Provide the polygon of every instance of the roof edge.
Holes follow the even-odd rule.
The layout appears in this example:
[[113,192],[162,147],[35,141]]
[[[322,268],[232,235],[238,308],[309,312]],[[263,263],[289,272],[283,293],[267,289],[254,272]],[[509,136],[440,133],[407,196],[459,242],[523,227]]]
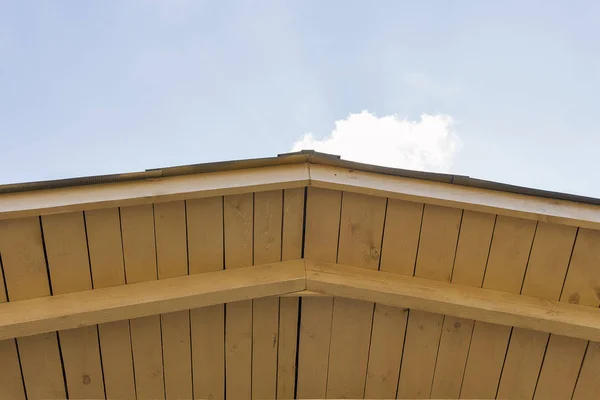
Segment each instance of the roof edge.
[[464,175],[446,174],[387,167],[345,160],[338,155],[323,153],[312,150],[302,150],[297,152],[278,154],[278,157],[269,157],[205,163],[150,169],[139,172],[91,176],[53,180],[0,185],[0,194],[91,185],[99,184],[136,181],[176,176],[256,168],[283,165],[299,164],[303,163],[338,167],[352,170],[424,180],[498,191],[527,195],[559,200],[564,200],[587,204],[600,205],[600,199],[581,195],[532,188],[473,178]]

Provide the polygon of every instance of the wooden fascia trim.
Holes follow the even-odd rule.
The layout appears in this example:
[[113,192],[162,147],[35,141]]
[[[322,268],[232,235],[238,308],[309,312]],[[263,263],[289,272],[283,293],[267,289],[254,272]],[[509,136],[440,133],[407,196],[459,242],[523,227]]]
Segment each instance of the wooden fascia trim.
[[323,165],[310,164],[310,186],[322,188],[339,190],[450,207],[560,224],[595,229],[600,229],[600,206],[564,200],[560,200],[445,183],[418,179],[345,169]]
[[12,193],[0,195],[0,219],[5,219],[97,209],[182,200],[241,193],[305,187],[309,185],[308,164],[292,164],[276,166],[214,172],[157,178],[135,181],[111,183]]
[[339,190],[457,208],[593,229],[600,229],[600,206],[472,187],[405,177],[353,170],[339,167],[309,163],[300,163],[157,178],[136,181],[111,183],[4,194],[0,195],[0,219],[4,219],[115,207],[234,194],[311,186],[319,188]]

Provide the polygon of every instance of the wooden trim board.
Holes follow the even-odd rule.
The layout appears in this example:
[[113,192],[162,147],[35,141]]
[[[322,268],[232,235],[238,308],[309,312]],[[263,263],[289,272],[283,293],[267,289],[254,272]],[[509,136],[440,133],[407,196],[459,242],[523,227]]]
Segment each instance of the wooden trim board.
[[0,220],[5,219],[78,211],[181,200],[186,200],[223,195],[303,187],[309,184],[307,164],[296,164],[237,170],[149,179],[138,181],[101,184],[11,193],[0,195]]
[[0,220],[7,219],[104,208],[200,198],[213,196],[305,187],[312,187],[344,191],[483,212],[593,229],[600,229],[600,206],[564,200],[560,200],[405,177],[353,170],[332,166],[302,163],[166,177],[127,182],[110,183],[0,194]]
[[310,165],[310,186],[339,190],[411,201],[515,217],[552,223],[596,229],[600,229],[600,206],[574,202],[465,186],[432,181],[344,169],[322,165]]

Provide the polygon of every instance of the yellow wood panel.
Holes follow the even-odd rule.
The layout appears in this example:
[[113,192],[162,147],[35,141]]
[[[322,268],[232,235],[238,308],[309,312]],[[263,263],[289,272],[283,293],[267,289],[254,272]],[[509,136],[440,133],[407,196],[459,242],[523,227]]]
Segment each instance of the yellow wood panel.
[[[443,316],[415,310],[411,310],[408,318],[406,336],[397,394],[397,398],[428,398],[430,394],[432,385],[436,359],[443,320]],[[415,276],[449,282],[451,277],[462,214],[462,210],[429,205],[425,205],[415,271]]]
[[[556,225],[540,222],[538,225],[531,252],[521,294],[549,300],[558,300],[561,292],[573,247],[577,229],[573,227]],[[548,333],[528,330],[520,328],[514,328],[511,337],[497,395],[501,398],[532,398],[533,396],[548,339]]]
[[107,398],[112,399],[129,399],[135,397],[135,388],[130,329],[130,325],[129,320],[123,320],[98,325],[101,352],[106,394]]
[[[224,305],[215,305],[191,310],[190,315],[192,346],[193,376],[194,398],[220,400],[224,399],[225,373]],[[223,197],[213,197],[202,199],[190,200],[186,201],[187,217],[189,270],[190,274],[195,274],[222,270],[224,253],[223,242]]]
[[[42,216],[43,233],[53,293],[55,295],[88,290],[92,289],[87,243],[83,213],[79,212]],[[89,326],[84,328],[66,330],[59,333],[64,368],[69,396],[75,398],[105,398],[104,386],[99,347],[97,326]]]
[[[277,399],[293,399],[295,391],[296,367],[296,357],[298,333],[298,314],[299,298],[280,298],[279,319],[279,338],[277,358]],[[304,225],[305,188],[284,190],[283,211],[282,261],[297,259],[302,257]]]
[[[9,301],[16,301],[51,295],[50,291],[39,217],[30,218],[0,221],[0,252],[6,287]],[[45,334],[17,339],[17,344],[27,399],[64,398],[66,394],[56,333],[52,332]]]
[[583,340],[557,335],[550,335],[537,385],[535,391],[534,399],[570,399],[572,395],[586,350],[588,342]]
[[305,247],[304,252],[304,257],[308,259],[315,260],[333,262],[337,262],[337,254],[340,224],[341,199],[342,193],[338,191],[308,187],[307,190]]
[[[474,323],[473,320],[449,316],[445,316],[443,323],[431,394],[431,398],[458,398],[459,396]],[[495,222],[495,215],[475,212],[466,210],[463,213],[452,277],[452,283],[469,286],[480,287],[482,284]]]
[[386,202],[385,198],[348,193],[344,193],[342,199],[342,208],[340,226],[339,248],[337,258],[339,263],[376,270],[379,268],[379,260],[381,251],[384,219],[385,219]]
[[25,400],[25,395],[16,344],[14,339],[0,341],[0,398],[6,399]]
[[[157,274],[153,205],[141,205],[121,208],[121,216],[122,238],[126,279],[127,283],[133,283],[156,280]],[[132,348],[137,399],[164,399],[164,386],[160,316],[155,315],[146,317],[133,319],[130,322]]]
[[[488,262],[483,283],[483,288],[518,294],[521,288],[537,224],[533,221],[501,216],[497,216]],[[501,372],[511,331],[510,327],[490,324],[478,321],[474,326],[461,392],[461,398],[492,398],[496,396]]]
[[111,209],[107,209],[90,211],[85,211],[85,219],[90,261],[93,287],[100,288],[121,285],[125,284],[125,272],[123,258],[120,219],[119,210],[115,208]]
[[[99,210],[85,211],[85,219],[93,288],[99,288],[122,285],[125,283],[125,273],[123,257],[119,210],[116,208]],[[135,389],[129,320],[100,324],[98,327],[103,369],[106,397],[112,399],[129,399],[135,397]]]
[[[14,339],[0,341],[0,398],[20,400],[25,400],[25,395],[16,344]],[[2,270],[1,253],[0,256],[0,303],[7,302],[6,292]]]
[[295,390],[296,356],[297,344],[298,312],[299,298],[280,298],[279,319],[279,337],[277,365],[277,399],[293,399]]
[[[589,362],[582,365],[587,345],[587,341],[551,335],[535,392],[535,399],[562,399],[571,397],[576,384],[580,369],[584,379],[578,385],[586,386],[587,377],[594,374],[588,371],[598,368]],[[560,301],[594,307],[598,307],[600,303],[600,296],[598,296],[598,287],[600,287],[600,271],[598,267],[600,260],[600,231],[580,228],[578,232]],[[583,396],[584,392],[581,388],[577,396]]]
[[[161,315],[162,348],[163,356],[165,393],[167,399],[183,399],[192,398],[192,372],[189,311],[185,310]],[[162,279],[188,275],[187,251],[186,216],[185,201],[159,203],[154,206],[154,211],[158,278]]]
[[304,224],[305,188],[298,188],[284,190],[283,217],[282,258],[284,261],[302,258],[303,246]]
[[[250,399],[252,392],[252,300],[226,304],[225,344],[226,348],[226,392],[228,398],[243,399]],[[224,222],[225,268],[229,269],[253,265],[253,193],[238,195],[224,196]]]
[[398,384],[398,380],[408,314],[408,309],[388,306],[380,304],[375,304],[368,363],[365,392],[365,398],[395,398]]
[[[327,398],[362,398],[364,394],[374,305],[373,303],[341,298],[336,298],[334,301],[327,387]],[[338,258],[338,262],[364,268],[377,270],[379,266],[386,206],[386,199],[384,198],[348,193],[342,195],[342,206]]]
[[24,381],[26,391],[27,399],[59,399],[66,398],[66,391],[56,333],[52,332],[34,336],[19,338],[17,341],[18,349]]
[[600,392],[600,343],[596,342],[590,342],[586,351],[584,360],[574,392],[572,400],[595,400]]
[[[253,331],[252,354],[252,399],[276,399],[277,371],[277,350],[279,331],[279,300],[276,296],[253,300]],[[254,263],[259,264],[281,261],[282,239],[283,193],[280,189],[276,191],[261,192],[255,193],[254,204]]]
[[[314,398],[325,398],[327,390],[327,377],[333,307],[333,298],[303,298],[301,306],[300,335],[299,342],[298,359],[297,398],[309,399]],[[307,194],[304,257],[308,259],[336,262],[340,224],[341,198],[341,192],[308,187]]]
[[[407,309],[392,307],[380,304],[375,304],[365,391],[365,398],[394,398],[396,394],[408,313]],[[414,271],[423,211],[423,204],[407,202],[388,198],[380,264],[380,270],[413,276]]]

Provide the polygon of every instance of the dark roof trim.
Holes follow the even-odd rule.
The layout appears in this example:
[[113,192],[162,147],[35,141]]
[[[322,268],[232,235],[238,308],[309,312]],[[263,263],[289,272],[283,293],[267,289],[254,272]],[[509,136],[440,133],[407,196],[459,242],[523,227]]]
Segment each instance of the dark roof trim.
[[250,159],[208,163],[152,169],[141,172],[95,176],[66,179],[14,184],[0,185],[0,194],[97,184],[119,182],[133,181],[173,176],[212,172],[304,163],[332,166],[368,172],[426,180],[500,191],[589,204],[600,205],[600,199],[558,192],[530,188],[477,179],[462,175],[444,174],[385,167],[344,160],[340,156],[317,152],[313,150],[303,150],[298,152],[280,154],[276,157]]

